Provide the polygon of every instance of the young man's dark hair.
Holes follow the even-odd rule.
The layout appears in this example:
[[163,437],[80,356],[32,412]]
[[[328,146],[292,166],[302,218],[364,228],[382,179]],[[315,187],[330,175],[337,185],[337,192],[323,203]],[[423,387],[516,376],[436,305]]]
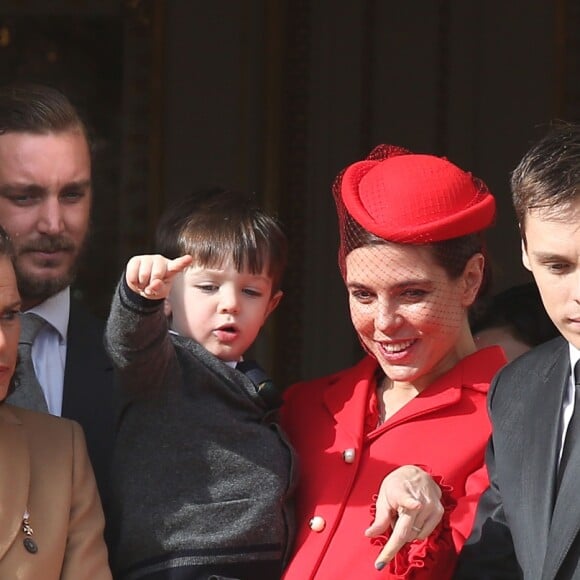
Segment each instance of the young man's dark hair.
[[580,195],[580,129],[578,125],[556,121],[545,135],[529,149],[511,175],[512,200],[524,244],[526,240],[525,231],[525,224],[527,213],[540,210],[548,216],[552,211],[556,216],[571,205]]

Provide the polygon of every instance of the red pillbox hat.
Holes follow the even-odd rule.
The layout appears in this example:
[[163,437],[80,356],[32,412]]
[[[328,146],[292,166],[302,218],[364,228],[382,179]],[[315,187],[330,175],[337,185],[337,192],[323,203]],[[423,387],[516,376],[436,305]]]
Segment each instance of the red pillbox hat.
[[374,149],[366,160],[355,163],[346,168],[335,184],[335,196],[340,195],[340,200],[349,215],[366,230],[388,241],[416,244],[442,241],[481,231],[492,225],[495,215],[495,200],[485,184],[446,159],[431,155],[416,154],[399,147],[381,145]]

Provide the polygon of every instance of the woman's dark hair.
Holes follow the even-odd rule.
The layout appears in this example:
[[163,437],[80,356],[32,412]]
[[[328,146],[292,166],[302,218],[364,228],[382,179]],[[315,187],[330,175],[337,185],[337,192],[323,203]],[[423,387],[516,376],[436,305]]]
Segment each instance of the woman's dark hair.
[[428,245],[431,249],[432,253],[437,264],[445,270],[451,279],[457,279],[463,272],[467,263],[471,257],[478,253],[482,254],[485,261],[482,281],[476,298],[480,298],[486,296],[490,290],[492,279],[489,259],[484,236],[482,232],[478,232],[457,238],[433,243]]
[[513,336],[518,340],[531,347],[541,344],[559,335],[558,331],[544,309],[540,294],[535,283],[531,282],[509,288],[483,302],[478,309],[472,312],[470,323],[473,335],[488,328],[496,328],[507,327]]
[[[446,272],[450,279],[455,280],[461,276],[470,258],[478,253],[484,255],[485,262],[482,282],[476,298],[483,297],[488,294],[491,284],[491,271],[483,233],[479,232],[460,237],[442,241],[425,244],[415,244],[419,247],[425,247],[429,249],[436,263]],[[339,256],[344,256],[344,260],[351,251],[360,247],[372,245],[379,245],[391,243],[369,232],[357,223],[353,218],[346,214],[344,228],[345,235],[341,241],[342,247]],[[345,274],[345,261],[340,262],[341,271]]]

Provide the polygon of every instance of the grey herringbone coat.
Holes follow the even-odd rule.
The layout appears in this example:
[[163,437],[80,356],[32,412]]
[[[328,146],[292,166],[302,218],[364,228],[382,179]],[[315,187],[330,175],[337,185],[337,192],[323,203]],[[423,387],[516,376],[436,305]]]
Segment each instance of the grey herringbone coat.
[[135,294],[121,281],[115,294],[106,332],[106,346],[119,374],[121,389],[118,400],[118,432],[113,461],[112,483],[113,495],[112,525],[116,547],[113,557],[118,578],[138,578],[157,571],[155,578],[163,578],[163,569],[187,568],[189,578],[207,578],[212,574],[240,578],[277,578],[289,552],[293,530],[290,500],[295,472],[293,453],[280,430],[275,415],[260,398],[253,383],[243,374],[222,362],[193,340],[169,332],[161,301],[147,300]]

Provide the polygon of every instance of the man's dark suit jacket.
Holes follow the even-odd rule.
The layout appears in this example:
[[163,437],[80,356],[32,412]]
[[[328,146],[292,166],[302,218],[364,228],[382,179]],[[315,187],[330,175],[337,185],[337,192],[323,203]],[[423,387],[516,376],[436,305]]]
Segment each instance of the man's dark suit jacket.
[[460,556],[454,580],[495,580],[523,578],[527,580],[580,580],[580,460],[568,465],[556,493],[556,474],[560,449],[562,408],[568,384],[570,370],[569,345],[563,338],[557,338],[530,351],[502,369],[495,378],[489,391],[488,402],[493,430],[486,458],[491,484],[479,502],[474,528]]
[[114,437],[113,398],[113,367],[104,349],[103,337],[104,323],[94,316],[76,300],[71,299],[67,344],[67,350],[63,391],[62,416],[79,422],[83,428],[86,438],[88,451],[95,473],[103,505],[106,511],[109,494],[109,471]]

